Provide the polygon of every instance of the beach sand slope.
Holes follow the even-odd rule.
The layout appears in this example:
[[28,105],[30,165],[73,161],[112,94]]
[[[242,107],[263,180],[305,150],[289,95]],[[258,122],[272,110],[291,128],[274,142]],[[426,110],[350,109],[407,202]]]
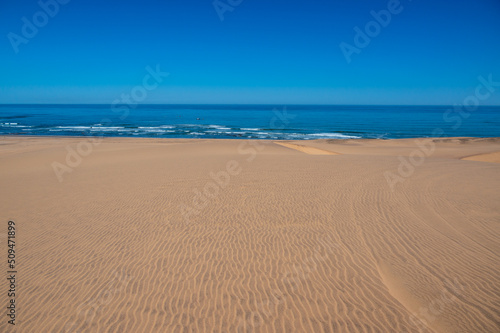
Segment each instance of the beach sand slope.
[[[325,140],[276,144],[271,141],[218,140],[177,140],[108,138],[95,142],[88,138],[1,137],[0,142],[0,183],[2,187],[0,239],[5,272],[7,220],[16,222],[17,284],[17,314],[15,331],[3,314],[0,332],[444,332],[500,332],[500,164],[461,158],[500,151],[499,141],[491,139]],[[8,280],[0,280],[0,302],[6,307]],[[316,155],[319,150],[333,154]]]

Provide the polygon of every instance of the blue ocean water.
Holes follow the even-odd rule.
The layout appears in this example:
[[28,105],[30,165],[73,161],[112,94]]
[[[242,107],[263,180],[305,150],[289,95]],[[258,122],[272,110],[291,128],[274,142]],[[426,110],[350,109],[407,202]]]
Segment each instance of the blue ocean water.
[[306,106],[291,105],[287,106],[267,105],[138,105],[134,108],[122,106],[114,109],[108,105],[0,105],[0,135],[41,135],[86,136],[148,137],[169,138],[226,138],[257,139],[319,139],[378,138],[385,139],[439,136],[448,137],[466,136],[471,137],[500,137],[500,107],[482,106],[468,113],[465,109],[455,110],[451,107],[441,106]]

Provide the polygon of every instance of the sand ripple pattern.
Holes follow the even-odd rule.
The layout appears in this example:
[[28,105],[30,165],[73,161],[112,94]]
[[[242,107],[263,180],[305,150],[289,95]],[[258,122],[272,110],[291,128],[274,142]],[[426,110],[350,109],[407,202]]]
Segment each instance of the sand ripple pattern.
[[[387,184],[382,172],[399,166],[397,156],[344,154],[335,156],[300,154],[270,142],[250,163],[247,155],[238,153],[238,141],[183,142],[173,145],[139,140],[135,143],[105,142],[62,183],[58,183],[49,164],[60,156],[65,146],[59,142],[18,154],[14,150],[2,159],[0,180],[10,194],[1,201],[2,220],[14,219],[19,226],[19,307],[17,332],[360,332],[500,332],[500,250],[499,165],[494,163],[473,163],[456,159],[432,157],[393,192]],[[201,189],[211,180],[210,173],[224,169],[228,160],[238,160],[242,169],[187,225],[179,209],[180,205],[193,202],[194,189]],[[15,332],[1,320],[0,332]]]

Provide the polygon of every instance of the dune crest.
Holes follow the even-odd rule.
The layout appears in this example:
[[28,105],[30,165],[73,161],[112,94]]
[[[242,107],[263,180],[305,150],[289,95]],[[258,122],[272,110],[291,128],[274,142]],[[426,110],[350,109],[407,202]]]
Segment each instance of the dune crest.
[[310,155],[340,155],[337,153],[326,150],[313,147],[311,147],[303,145],[295,144],[283,142],[277,142],[275,141],[274,143],[285,147],[303,152]]
[[500,152],[492,152],[494,153],[481,154],[465,157],[461,159],[463,160],[477,161],[495,163],[500,163]]

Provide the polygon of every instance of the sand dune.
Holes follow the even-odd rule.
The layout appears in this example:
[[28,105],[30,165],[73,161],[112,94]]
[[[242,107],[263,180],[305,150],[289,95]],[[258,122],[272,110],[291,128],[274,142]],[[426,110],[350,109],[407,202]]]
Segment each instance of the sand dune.
[[467,160],[478,161],[496,163],[500,163],[500,152],[493,152],[495,153],[481,154],[475,155],[462,158],[463,160]]
[[[358,140],[325,140],[289,142],[226,140],[202,140],[106,139],[85,152],[84,138],[52,138],[2,137],[0,143],[0,177],[3,193],[0,206],[3,234],[9,218],[18,225],[18,313],[15,331],[2,318],[0,332],[411,332],[500,332],[500,164],[463,161],[462,156],[498,154],[500,142],[486,139]],[[52,166],[55,161],[70,168],[59,181]],[[6,305],[7,281],[2,278],[0,300]],[[67,152],[79,150],[86,153],[80,160]]]
[[327,150],[321,149],[316,148],[303,145],[287,143],[288,142],[273,142],[276,144],[289,148],[293,149],[312,155],[338,155],[338,154]]

